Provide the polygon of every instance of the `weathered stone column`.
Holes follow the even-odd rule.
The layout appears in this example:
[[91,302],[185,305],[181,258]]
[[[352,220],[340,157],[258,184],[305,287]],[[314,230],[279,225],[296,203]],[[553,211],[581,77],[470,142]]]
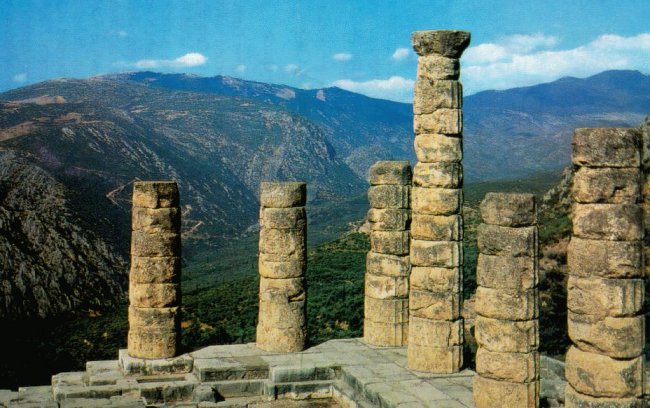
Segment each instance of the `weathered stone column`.
[[478,346],[476,357],[476,373],[473,385],[474,402],[477,408],[535,408],[539,406],[539,364],[538,343],[539,322],[538,317],[538,268],[537,221],[535,197],[531,194],[506,194],[488,193],[481,204],[483,223],[478,228],[478,240],[479,256],[477,264],[477,278],[475,335]]
[[409,257],[410,202],[409,195],[411,180],[411,168],[408,161],[378,161],[370,169],[370,188],[368,194],[371,208],[367,214],[372,227],[371,236],[371,249],[367,256],[365,280],[364,341],[377,346],[402,346],[407,343],[408,329],[408,303],[410,266]]
[[180,345],[180,300],[181,250],[179,194],[177,183],[172,181],[134,182],[132,217],[131,266],[129,278],[129,315],[128,354],[132,357],[150,359],[170,358],[176,356]]
[[419,56],[413,108],[414,112],[415,150],[418,161],[413,171],[413,183],[411,203],[412,213],[410,259],[412,267],[410,282],[408,367],[415,370],[440,373],[459,372],[463,362],[462,279],[462,109],[462,86],[459,81],[459,58],[471,39],[468,31],[416,31],[412,37],[413,48]]
[[639,129],[609,128],[605,129],[577,129],[574,134],[572,159],[575,171],[572,189],[572,211],[573,233],[568,249],[568,263],[570,274],[567,285],[568,331],[573,344],[567,352],[565,372],[568,383],[566,389],[566,407],[642,407],[644,365],[644,330],[645,320],[642,310],[644,294],[642,242],[644,233],[640,192],[641,178],[641,136]]
[[642,138],[642,168],[643,172],[642,193],[642,198],[644,213],[644,226],[645,230],[644,241],[644,252],[645,274],[646,278],[650,277],[650,117],[649,115],[641,126]]
[[307,223],[305,207],[306,199],[306,184],[297,182],[262,182],[261,187],[261,196],[259,258],[260,287],[259,292],[259,315],[257,329],[257,346],[264,350],[276,352],[297,352],[304,349],[307,335],[306,322],[306,284],[305,280],[306,260],[306,235]]

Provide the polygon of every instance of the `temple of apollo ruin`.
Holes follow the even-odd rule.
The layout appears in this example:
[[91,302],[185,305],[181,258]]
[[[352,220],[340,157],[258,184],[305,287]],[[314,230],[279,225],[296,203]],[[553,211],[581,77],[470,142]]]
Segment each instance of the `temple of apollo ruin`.
[[[403,161],[379,161],[370,168],[368,193],[371,248],[366,257],[363,338],[334,340],[310,347],[306,325],[307,185],[296,182],[263,182],[260,189],[259,308],[256,343],[212,346],[185,354],[180,351],[180,201],[178,185],[170,181],[135,182],[133,194],[128,343],[116,361],[89,361],[85,371],[57,374],[48,387],[27,387],[16,393],[17,405],[56,407],[96,406],[283,407],[300,400],[308,406],[356,407],[535,408],[545,403],[540,396],[545,385],[539,348],[538,233],[537,202],[532,194],[487,193],[480,206],[482,222],[478,229],[476,316],[472,335],[476,339],[475,370],[467,368],[466,327],[463,316],[463,98],[459,59],[471,40],[468,31],[416,31],[411,39],[419,58],[413,105],[416,165]],[[633,408],[646,406],[644,289],[647,232],[644,225],[650,201],[645,174],[650,171],[648,121],[642,129],[624,128],[576,129],[573,140],[572,235],[568,250],[568,331],[572,344],[566,354],[562,390],[564,406],[580,408]]]

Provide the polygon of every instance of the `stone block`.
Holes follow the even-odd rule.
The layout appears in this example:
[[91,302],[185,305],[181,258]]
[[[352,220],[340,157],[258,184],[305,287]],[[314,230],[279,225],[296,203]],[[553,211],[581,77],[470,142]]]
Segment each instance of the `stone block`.
[[158,308],[144,308],[132,306],[129,306],[128,312],[129,324],[129,328],[142,328],[153,329],[161,331],[172,331],[180,329],[180,307]]
[[265,228],[261,228],[259,242],[259,252],[266,254],[275,254],[289,256],[295,255],[300,256],[306,252],[306,229],[287,229]]
[[387,299],[404,298],[408,297],[409,291],[409,278],[405,276],[396,277],[383,275],[377,275],[366,273],[365,276],[365,296],[377,299]]
[[404,256],[400,256],[376,253],[371,251],[367,253],[366,260],[366,273],[369,273],[377,275],[396,276],[409,276],[410,270],[410,258],[408,255]]
[[501,381],[507,381],[519,383],[529,383],[539,379],[540,369],[540,362],[539,353],[535,351],[528,353],[514,353],[492,352],[484,348],[478,348],[476,355],[476,373],[483,377]]
[[433,80],[442,80],[447,79],[458,80],[460,73],[460,64],[458,59],[445,57],[440,55],[432,54],[433,55],[422,56],[418,58],[417,77],[418,79]]
[[179,206],[179,195],[178,186],[175,181],[135,181],[133,184],[133,201],[132,203],[134,207],[153,208],[167,208]]
[[305,207],[273,208],[266,208],[262,207],[260,213],[260,225],[262,228],[283,229],[305,229],[307,221]]
[[173,283],[157,283],[151,284],[131,283],[129,286],[129,302],[131,306],[146,308],[161,308],[178,306],[180,303],[180,288],[179,284]]
[[539,382],[537,381],[526,383],[500,381],[476,375],[473,379],[473,389],[474,403],[476,408],[535,408],[539,407]]
[[369,320],[364,320],[363,334],[363,338],[366,343],[377,346],[400,347],[406,345],[408,340],[409,324],[408,322],[400,323],[391,323],[377,322]]
[[645,408],[645,401],[641,398],[598,398],[578,393],[572,388],[570,384],[567,384],[565,391],[565,407],[568,408]]
[[532,257],[537,255],[537,227],[522,227],[516,228],[485,224],[480,224],[477,229],[477,243],[480,254],[514,257],[528,256]]
[[161,359],[174,357],[180,345],[180,336],[179,332],[174,330],[170,331],[164,331],[152,329],[140,328],[136,330],[129,330],[128,335],[128,355],[135,358],[152,359]]
[[411,219],[411,211],[408,209],[393,209],[395,208],[377,209],[371,208],[368,212],[368,220],[371,224],[372,230],[380,231],[403,230],[407,230],[409,227]]
[[417,163],[414,169],[413,182],[413,186],[424,187],[457,188],[461,188],[463,183],[463,170],[461,162],[449,161],[442,161],[440,162],[429,162],[431,163],[421,162]]
[[463,198],[462,189],[431,188],[421,187],[413,187],[412,192],[412,206],[413,214],[448,215],[460,214],[462,208]]
[[409,312],[411,317],[414,317],[437,320],[445,320],[452,321],[461,318],[462,302],[462,294],[457,292],[432,292],[415,290],[411,290],[409,298]]
[[633,241],[643,239],[644,234],[643,223],[643,210],[641,205],[631,204],[585,204],[573,203],[572,210],[573,236],[586,239],[595,239],[619,241]]
[[280,296],[292,301],[305,300],[306,296],[306,281],[304,277],[277,279],[260,277],[259,289],[259,293],[270,291],[274,292],[274,296]]
[[256,334],[256,346],[261,349],[266,351],[286,353],[291,352],[298,352],[303,350],[305,346],[307,334],[307,327],[299,327],[281,328],[258,324]]
[[405,185],[410,184],[412,173],[409,161],[377,161],[369,168],[369,181],[371,185]]
[[431,163],[440,162],[460,162],[463,157],[463,151],[462,138],[457,136],[451,136],[440,134],[418,134],[414,140],[414,147],[417,158],[419,162]]
[[364,314],[365,320],[369,320],[375,322],[380,322],[396,324],[401,323],[408,322],[409,318],[409,299],[376,299],[371,297],[365,296],[364,301]]
[[422,114],[414,115],[414,131],[416,135],[425,134],[461,135],[463,131],[463,112],[459,109],[449,109],[443,108],[435,110],[433,113],[427,114]]
[[518,227],[535,225],[537,222],[537,212],[535,196],[532,194],[510,193],[495,193],[489,192],[485,196],[480,205],[480,210],[483,221],[487,224],[509,227]]
[[156,209],[140,207],[132,207],[132,229],[135,231],[142,231],[150,234],[154,234],[164,232],[178,233],[180,231],[181,215],[180,209],[176,207],[166,208],[156,208]]
[[579,166],[594,167],[640,167],[641,135],[639,129],[627,128],[577,128],[574,133],[572,145],[572,163]]
[[413,106],[413,114],[429,114],[438,109],[444,108],[453,109],[461,109],[463,93],[462,85],[459,81],[453,80],[430,80],[423,78],[418,78],[415,83]]
[[260,188],[260,201],[262,207],[278,208],[297,207],[304,206],[306,202],[306,184],[301,182],[262,182]]
[[133,283],[151,284],[158,283],[180,283],[181,271],[181,259],[178,257],[145,257],[131,256],[131,265],[129,277],[129,281]]
[[640,188],[642,178],[642,174],[640,168],[598,168],[580,167],[575,172],[573,178],[573,182],[571,191],[573,200],[579,203],[599,203],[622,204],[635,204],[641,201]]
[[306,300],[296,301],[290,301],[276,292],[270,291],[260,293],[259,310],[259,319],[258,330],[262,327],[270,327],[288,330],[294,328],[306,326]]
[[462,243],[455,241],[430,241],[411,239],[410,259],[412,266],[424,266],[441,267],[450,268],[462,266]]
[[462,267],[443,268],[441,267],[424,267],[418,266],[412,268],[410,278],[410,285],[412,289],[421,291],[438,292],[461,292],[463,287]]
[[500,288],[506,289],[521,290],[529,289],[537,286],[538,280],[538,275],[536,271],[536,259],[531,256],[521,256],[517,257],[490,255],[480,253],[478,256],[476,274],[477,284],[484,287],[499,289]]
[[644,359],[643,355],[633,359],[615,359],[599,354],[582,351],[572,345],[566,353],[565,374],[568,382],[577,392],[594,397],[625,398],[642,396],[643,390]]
[[141,231],[132,231],[131,251],[131,255],[141,257],[176,257],[180,256],[181,250],[181,238],[180,234],[174,233],[161,233],[151,234]]
[[489,288],[480,286],[476,288],[475,303],[475,310],[477,314],[490,318],[508,320],[530,320],[539,317],[539,296],[536,288],[532,288],[524,291],[516,290],[501,289]]
[[460,214],[450,215],[439,215],[417,214],[413,214],[413,220],[411,224],[411,236],[415,239],[434,241],[462,241],[463,225],[462,217]]
[[396,255],[407,255],[409,252],[409,245],[410,237],[408,231],[372,231],[370,235],[371,251],[378,253]]
[[608,317],[578,314],[568,311],[568,334],[575,345],[584,351],[601,354],[618,359],[628,359],[636,357],[642,353],[645,343],[645,315],[626,317]]
[[300,259],[292,259],[281,261],[276,261],[266,260],[269,256],[265,254],[260,254],[259,265],[258,267],[260,276],[264,278],[276,279],[297,278],[305,275],[306,266],[306,262],[304,258]]
[[460,346],[464,343],[463,318],[452,321],[435,320],[420,318],[412,316],[409,322],[409,345],[413,344],[423,346],[430,346],[440,348],[447,348],[453,346]]
[[640,279],[618,279],[584,278],[570,276],[567,282],[567,308],[575,313],[599,316],[619,317],[636,315],[642,309],[644,297],[644,281]]
[[642,264],[643,256],[643,246],[641,241],[616,241],[583,239],[573,236],[567,247],[567,262],[571,275],[582,277],[625,278],[642,278],[644,273]]
[[377,185],[375,186],[371,186],[368,190],[368,196],[370,207],[378,209],[391,208],[400,209],[398,208],[408,209],[410,206],[410,186],[392,185]]
[[480,315],[475,318],[475,327],[474,334],[478,345],[490,351],[495,352],[529,353],[537,350],[539,342],[539,324],[537,320],[519,321],[511,321],[488,318]]
[[470,43],[470,33],[466,31],[450,30],[425,30],[412,33],[411,38],[413,48],[418,55],[423,56],[434,54],[450,58],[459,58]]
[[454,373],[459,372],[463,364],[463,346],[454,346],[446,348],[440,348],[429,346],[424,346],[413,344],[409,344],[407,351],[407,364],[409,369],[417,371],[442,374],[447,373]]

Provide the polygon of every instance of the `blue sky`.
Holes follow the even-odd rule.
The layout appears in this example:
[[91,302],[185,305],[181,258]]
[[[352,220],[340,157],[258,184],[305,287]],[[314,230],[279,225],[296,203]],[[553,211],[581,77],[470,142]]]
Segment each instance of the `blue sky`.
[[376,97],[405,101],[411,98],[417,59],[410,46],[410,32],[425,29],[460,29],[472,31],[472,44],[462,58],[462,77],[466,95],[487,89],[503,89],[550,81],[566,75],[584,77],[609,69],[635,69],[650,75],[650,0],[532,1],[517,0],[471,1],[450,0],[438,1],[284,1],[262,0],[226,1],[164,1],[0,0],[0,91],[58,77],[87,77],[107,73],[141,70],[189,73],[204,76],[223,75],[306,88],[320,88],[334,85]]

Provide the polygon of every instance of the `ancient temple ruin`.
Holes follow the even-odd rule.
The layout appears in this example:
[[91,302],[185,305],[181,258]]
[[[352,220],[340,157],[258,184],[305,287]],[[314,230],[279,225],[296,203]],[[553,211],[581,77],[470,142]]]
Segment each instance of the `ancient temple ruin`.
[[[260,194],[259,309],[256,343],[214,346],[179,355],[180,277],[180,217],[178,188],[174,182],[141,182],[134,184],[128,345],[116,361],[87,362],[86,371],[54,375],[51,386],[23,388],[13,396],[17,406],[70,407],[93,406],[273,407],[290,406],[291,400],[326,401],[338,407],[536,408],[540,406],[539,301],[537,202],[531,194],[487,193],[480,207],[483,224],[479,225],[476,303],[476,373],[463,365],[465,330],[462,313],[463,247],[462,91],[459,58],[469,43],[469,33],[458,31],[426,31],[413,34],[413,46],[419,56],[414,105],[414,146],[418,162],[381,161],[370,167],[369,212],[371,249],[367,256],[365,279],[364,336],[360,339],[333,340],[307,349],[306,306],[308,287],[305,279],[307,219],[305,183],[262,183]],[[573,233],[568,251],[568,330],[573,343],[566,355],[566,407],[593,408],[645,407],[645,318],[643,312],[644,280],[648,264],[645,222],[650,206],[646,174],[650,168],[648,121],[643,129],[576,129],[573,144],[574,183],[572,187]]]

